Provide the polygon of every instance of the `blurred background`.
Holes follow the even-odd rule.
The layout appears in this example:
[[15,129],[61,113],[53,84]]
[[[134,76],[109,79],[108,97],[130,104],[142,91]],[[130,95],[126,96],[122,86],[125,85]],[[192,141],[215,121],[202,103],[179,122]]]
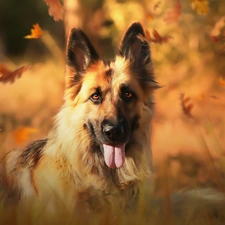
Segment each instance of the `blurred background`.
[[[224,191],[225,143],[225,123],[224,119],[225,105],[225,4],[224,0],[109,0],[88,0],[84,1],[72,0],[61,1],[61,6],[57,0],[12,0],[8,1],[4,0],[0,2],[0,80],[6,70],[12,75],[15,70],[24,66],[30,69],[13,82],[1,81],[0,86],[0,150],[2,154],[13,148],[21,148],[33,139],[45,137],[53,125],[54,117],[63,102],[64,78],[64,57],[66,37],[70,28],[74,26],[82,28],[89,37],[101,56],[106,59],[112,58],[115,54],[123,33],[130,24],[135,21],[140,21],[148,32],[156,78],[157,82],[163,87],[155,92],[155,113],[152,127],[152,146],[156,175],[156,188],[159,192],[166,187],[172,190],[196,186],[212,186]],[[36,38],[23,38],[29,35],[34,24],[38,24],[44,33]]]

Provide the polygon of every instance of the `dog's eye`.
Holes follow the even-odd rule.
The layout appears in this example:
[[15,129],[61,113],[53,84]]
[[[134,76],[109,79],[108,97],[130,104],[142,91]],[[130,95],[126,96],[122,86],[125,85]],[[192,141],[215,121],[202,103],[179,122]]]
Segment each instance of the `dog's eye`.
[[92,94],[90,97],[91,101],[93,101],[95,103],[100,103],[101,102],[101,98],[100,94],[96,93]]
[[132,101],[135,97],[135,94],[133,92],[129,91],[125,91],[122,95],[122,99],[127,102],[128,102]]
[[132,98],[133,96],[134,95],[130,92],[126,92],[125,95],[126,98]]

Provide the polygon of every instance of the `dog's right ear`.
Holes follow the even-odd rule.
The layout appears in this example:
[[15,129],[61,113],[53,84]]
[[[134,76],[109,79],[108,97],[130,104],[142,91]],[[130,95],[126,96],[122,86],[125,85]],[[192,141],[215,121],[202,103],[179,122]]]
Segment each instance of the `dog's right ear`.
[[85,36],[84,32],[77,28],[73,28],[70,32],[67,44],[66,57],[66,61],[67,65],[73,69],[77,73],[81,73],[85,71],[90,65],[91,64],[99,59],[99,56],[95,50],[93,46],[86,35]]

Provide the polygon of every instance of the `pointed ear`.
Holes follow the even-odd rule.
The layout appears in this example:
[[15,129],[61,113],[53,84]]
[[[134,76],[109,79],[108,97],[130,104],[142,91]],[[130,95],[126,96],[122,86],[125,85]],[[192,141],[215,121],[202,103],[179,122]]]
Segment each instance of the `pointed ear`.
[[73,28],[70,32],[68,39],[67,45],[66,56],[66,62],[68,66],[74,68],[77,73],[81,73],[85,71],[88,68],[90,64],[99,59],[99,57],[97,53],[88,38],[84,33],[84,32],[77,28]]
[[160,87],[155,80],[154,76],[152,63],[151,58],[151,54],[150,47],[148,41],[145,37],[145,33],[143,28],[141,24],[137,22],[135,22],[129,27],[125,33],[124,37],[122,38],[121,45],[119,51],[119,55],[130,61],[131,63],[132,70],[136,72],[141,83],[143,88],[146,90],[146,93],[149,92],[151,93],[151,90],[156,89]]
[[119,55],[128,59],[134,64],[134,66],[138,68],[139,66],[144,65],[151,63],[151,59],[150,48],[148,43],[145,39],[140,37],[145,37],[145,34],[143,28],[141,24],[137,22],[135,22],[128,28],[121,42],[120,50],[119,51]]

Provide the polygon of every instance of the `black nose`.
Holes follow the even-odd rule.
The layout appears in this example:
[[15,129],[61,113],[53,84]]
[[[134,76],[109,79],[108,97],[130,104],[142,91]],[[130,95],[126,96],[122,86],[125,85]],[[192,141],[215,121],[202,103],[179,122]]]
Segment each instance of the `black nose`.
[[103,132],[106,137],[110,140],[112,141],[116,141],[121,138],[124,134],[124,129],[123,124],[119,124],[121,123],[114,125],[106,124],[103,128]]

